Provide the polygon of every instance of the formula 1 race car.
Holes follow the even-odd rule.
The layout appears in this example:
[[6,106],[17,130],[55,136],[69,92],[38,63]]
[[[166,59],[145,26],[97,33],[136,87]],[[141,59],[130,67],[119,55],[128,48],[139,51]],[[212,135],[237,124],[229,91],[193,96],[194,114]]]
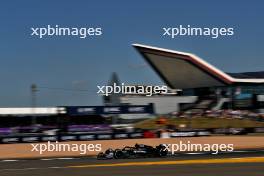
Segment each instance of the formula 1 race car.
[[155,147],[150,146],[142,144],[137,144],[133,147],[131,147],[127,146],[122,149],[117,149],[115,150],[109,149],[104,152],[105,153],[101,152],[97,155],[97,159],[118,159],[133,158],[137,158],[156,157],[165,157],[168,155],[168,151],[165,146],[161,144]]

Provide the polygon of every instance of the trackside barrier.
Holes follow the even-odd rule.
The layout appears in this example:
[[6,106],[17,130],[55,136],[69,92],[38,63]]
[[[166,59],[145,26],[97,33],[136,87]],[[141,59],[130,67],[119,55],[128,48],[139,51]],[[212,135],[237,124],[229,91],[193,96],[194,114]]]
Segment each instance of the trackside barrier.
[[[126,139],[130,139],[143,138],[147,136],[142,132],[136,132],[132,133],[107,133],[97,134],[93,133],[73,134],[69,134],[47,135],[24,135],[16,136],[12,135],[0,136],[0,143],[4,144],[13,143],[32,143],[36,142],[59,141],[82,141],[103,140]],[[264,133],[264,127],[258,127],[256,128],[235,128],[203,129],[189,129],[189,130],[169,132],[168,138],[169,137],[189,137],[204,136],[208,136],[216,134],[233,135],[240,135],[250,133]],[[158,132],[156,136],[162,136]]]

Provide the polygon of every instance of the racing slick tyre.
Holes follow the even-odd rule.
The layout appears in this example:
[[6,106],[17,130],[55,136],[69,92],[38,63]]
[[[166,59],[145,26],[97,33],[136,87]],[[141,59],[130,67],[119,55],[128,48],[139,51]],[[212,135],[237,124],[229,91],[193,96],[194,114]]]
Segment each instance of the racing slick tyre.
[[160,149],[158,154],[159,154],[160,157],[166,157],[168,155],[168,151],[163,149]]
[[114,151],[114,157],[115,159],[119,159],[124,158],[124,155],[122,151],[123,150],[117,149]]
[[157,146],[156,148],[158,151],[158,153],[157,153],[159,157],[166,157],[168,155],[168,151],[165,146],[161,145]]
[[104,159],[104,154],[105,153],[101,152],[97,155],[97,159]]

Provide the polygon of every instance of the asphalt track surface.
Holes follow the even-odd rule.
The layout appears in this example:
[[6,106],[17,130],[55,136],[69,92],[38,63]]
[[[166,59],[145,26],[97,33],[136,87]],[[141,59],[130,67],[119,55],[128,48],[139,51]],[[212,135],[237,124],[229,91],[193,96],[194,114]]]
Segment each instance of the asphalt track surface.
[[151,158],[131,159],[109,160],[98,160],[95,158],[49,158],[25,160],[4,160],[0,161],[0,176],[77,176],[264,176],[264,151],[251,151],[240,151],[233,153],[226,153],[215,155],[203,153],[197,153],[179,154],[175,156],[164,158]]

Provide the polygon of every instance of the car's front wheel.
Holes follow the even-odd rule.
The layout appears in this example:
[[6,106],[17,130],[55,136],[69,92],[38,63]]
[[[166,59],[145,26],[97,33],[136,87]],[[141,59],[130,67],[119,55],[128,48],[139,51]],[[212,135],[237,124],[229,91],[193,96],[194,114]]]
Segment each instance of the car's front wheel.
[[123,153],[120,149],[116,149],[114,152],[114,157],[115,159],[119,159],[124,158],[124,154]]

